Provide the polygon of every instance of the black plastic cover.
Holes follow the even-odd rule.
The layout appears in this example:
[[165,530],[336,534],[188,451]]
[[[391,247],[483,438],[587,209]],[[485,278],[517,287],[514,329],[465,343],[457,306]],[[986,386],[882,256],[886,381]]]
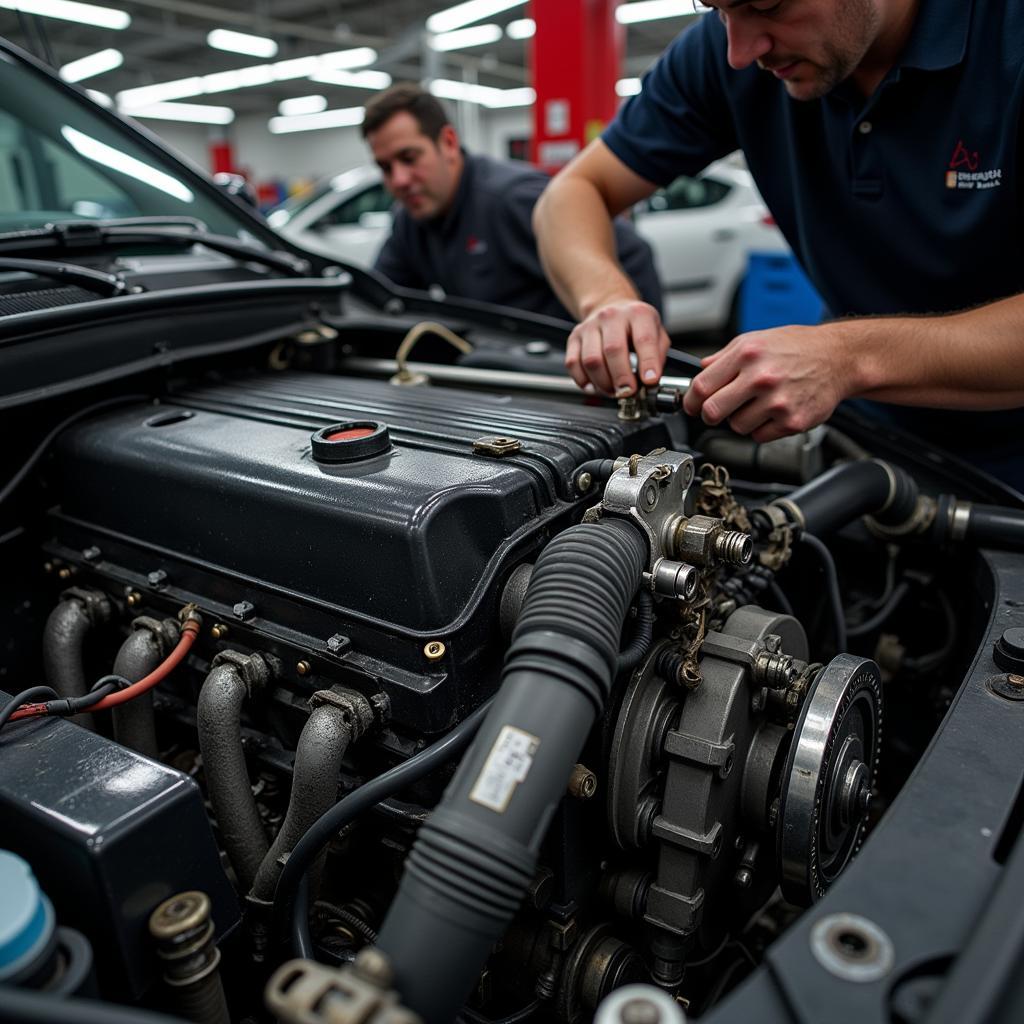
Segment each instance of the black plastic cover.
[[[138,999],[156,979],[155,956],[147,928],[149,914],[163,900],[184,890],[201,889],[210,897],[217,936],[222,939],[239,921],[238,903],[223,870],[198,786],[189,776],[147,758],[66,720],[43,719],[7,724],[0,732],[0,845],[27,859],[41,886],[54,905],[59,923],[79,929],[91,939],[103,990],[123,998]],[[0,692],[0,706],[7,705],[11,696]]]
[[[621,454],[628,433],[641,440],[645,428],[617,421],[614,410],[444,388],[399,388],[381,382],[291,372],[182,392],[155,417],[153,407],[138,406],[77,425],[56,443],[62,515],[330,605],[363,613],[399,629],[436,632],[455,621],[505,549],[524,534],[541,529],[545,516],[580,498],[573,492],[572,471],[583,460]],[[362,420],[387,423],[393,447],[379,456],[347,465],[318,463],[311,455],[311,434],[331,423]],[[474,450],[474,441],[497,435],[518,439],[521,449],[501,458]],[[195,415],[169,417],[175,406]]]

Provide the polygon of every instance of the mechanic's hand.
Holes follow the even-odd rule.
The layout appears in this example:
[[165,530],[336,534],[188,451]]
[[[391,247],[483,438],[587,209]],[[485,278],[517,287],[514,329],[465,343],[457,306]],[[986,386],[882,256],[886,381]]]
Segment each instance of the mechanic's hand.
[[565,362],[568,372],[581,388],[591,382],[599,391],[620,397],[634,393],[638,387],[628,358],[632,346],[638,356],[638,373],[645,387],[654,385],[660,377],[670,342],[657,311],[653,306],[635,299],[617,301],[598,308],[577,325],[568,338]]
[[747,333],[735,338],[721,350],[702,360],[703,370],[696,375],[684,399],[684,409],[690,416],[698,416],[713,427],[727,420],[734,432],[751,435],[754,441],[762,443],[811,429],[829,417],[839,402],[845,398],[852,379],[852,353],[848,352],[839,323],[812,327],[794,326]]

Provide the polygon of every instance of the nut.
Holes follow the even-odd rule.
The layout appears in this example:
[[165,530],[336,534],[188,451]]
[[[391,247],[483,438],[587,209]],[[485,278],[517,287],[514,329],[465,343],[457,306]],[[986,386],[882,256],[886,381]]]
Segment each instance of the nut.
[[228,626],[222,623],[216,623],[211,627],[210,634],[213,639],[217,640],[221,639],[227,635],[229,631]]
[[446,647],[444,643],[440,641],[431,641],[424,645],[423,651],[425,656],[429,661],[434,662],[438,661],[443,658],[446,652]]
[[296,665],[296,671],[299,676],[306,676],[311,672],[312,667],[309,661],[305,660],[300,660]]
[[592,798],[597,790],[597,779],[595,774],[585,766],[581,764],[576,764],[570,776],[567,789],[570,796],[578,799],[587,800]]

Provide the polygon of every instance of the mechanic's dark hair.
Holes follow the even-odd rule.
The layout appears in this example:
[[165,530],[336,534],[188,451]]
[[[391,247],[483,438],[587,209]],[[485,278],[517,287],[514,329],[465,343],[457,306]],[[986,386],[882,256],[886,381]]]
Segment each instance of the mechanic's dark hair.
[[362,136],[365,140],[369,134],[381,127],[395,115],[401,112],[407,112],[415,118],[422,133],[436,143],[444,126],[451,122],[443,106],[435,97],[415,83],[403,82],[392,86],[367,103],[361,129]]

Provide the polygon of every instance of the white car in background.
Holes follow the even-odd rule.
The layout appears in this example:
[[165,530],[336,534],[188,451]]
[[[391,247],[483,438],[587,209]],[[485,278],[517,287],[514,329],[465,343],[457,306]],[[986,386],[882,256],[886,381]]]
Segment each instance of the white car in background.
[[[788,247],[756,190],[749,171],[728,159],[715,163],[697,178],[681,177],[634,208],[634,222],[639,233],[651,244],[664,293],[665,323],[671,332],[700,331],[732,331],[736,328],[739,290],[751,252],[788,253]],[[274,228],[300,246],[354,265],[369,266],[391,231],[392,201],[375,166],[358,167],[324,180],[270,213],[267,219]]]

